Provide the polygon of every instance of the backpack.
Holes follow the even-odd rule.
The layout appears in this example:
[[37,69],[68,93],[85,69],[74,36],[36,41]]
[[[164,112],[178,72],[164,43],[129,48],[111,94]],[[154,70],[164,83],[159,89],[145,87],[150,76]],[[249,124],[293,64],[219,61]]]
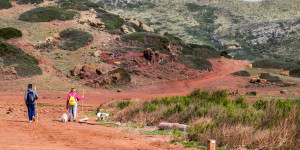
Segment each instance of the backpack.
[[74,96],[71,95],[69,99],[69,105],[74,106],[76,103],[75,95],[77,94],[72,95]]
[[35,100],[34,94],[32,90],[28,90],[27,97],[27,102],[29,103],[33,103]]

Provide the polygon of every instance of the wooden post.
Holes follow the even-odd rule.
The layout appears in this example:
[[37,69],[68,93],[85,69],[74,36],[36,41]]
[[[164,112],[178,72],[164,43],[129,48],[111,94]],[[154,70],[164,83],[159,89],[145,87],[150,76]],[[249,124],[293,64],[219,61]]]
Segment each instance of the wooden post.
[[208,141],[207,139],[207,150],[216,150],[216,140],[209,139]]

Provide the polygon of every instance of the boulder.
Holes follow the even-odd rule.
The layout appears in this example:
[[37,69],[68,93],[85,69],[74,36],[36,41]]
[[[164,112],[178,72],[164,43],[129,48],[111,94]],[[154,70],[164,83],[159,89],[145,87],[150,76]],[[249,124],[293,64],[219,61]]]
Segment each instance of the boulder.
[[162,58],[159,51],[154,51],[149,48],[146,48],[148,49],[144,51],[144,55],[143,55],[146,60],[150,61],[150,63],[158,63],[162,61]]
[[74,66],[72,70],[70,72],[72,76],[76,76],[80,75],[81,71],[83,67],[81,65],[78,65]]
[[102,51],[100,50],[98,50],[93,53],[95,57],[100,57],[102,53]]
[[149,32],[154,32],[154,29],[153,28],[148,26],[149,25],[143,24],[141,24],[140,27],[144,30],[148,31]]
[[127,22],[132,23],[138,26],[138,28],[141,24],[138,20],[134,19],[131,19]]
[[120,65],[121,63],[121,61],[118,61],[114,62],[114,65]]
[[50,44],[55,43],[55,39],[52,37],[47,37],[46,40],[46,44]]
[[15,67],[10,67],[10,73],[16,75],[17,74],[17,70],[16,72]]
[[14,108],[13,107],[9,107],[8,111],[11,112],[15,111],[14,110]]
[[126,34],[128,34],[136,32],[136,30],[135,29],[131,27],[126,25],[122,25],[121,27],[121,31],[125,33]]
[[98,75],[102,75],[103,73],[103,72],[101,68],[97,68],[96,71],[97,76]]
[[253,68],[253,65],[252,64],[248,64],[248,68],[251,68],[249,69]]

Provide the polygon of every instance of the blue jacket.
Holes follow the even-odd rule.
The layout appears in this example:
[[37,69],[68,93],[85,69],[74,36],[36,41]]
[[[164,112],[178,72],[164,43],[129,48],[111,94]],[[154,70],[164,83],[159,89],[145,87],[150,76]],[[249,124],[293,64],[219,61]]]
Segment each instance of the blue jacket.
[[[36,91],[34,89],[30,88],[28,88],[25,93],[25,103],[28,104],[27,99],[28,91],[32,91],[34,95],[35,100],[39,99],[38,98],[38,95]],[[33,103],[34,105],[34,102]]]

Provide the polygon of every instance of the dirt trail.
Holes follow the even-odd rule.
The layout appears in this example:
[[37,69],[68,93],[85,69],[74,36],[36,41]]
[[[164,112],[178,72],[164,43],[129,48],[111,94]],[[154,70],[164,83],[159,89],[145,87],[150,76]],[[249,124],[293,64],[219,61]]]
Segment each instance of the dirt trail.
[[166,136],[153,136],[143,135],[128,133],[122,133],[123,128],[108,127],[102,126],[94,126],[76,123],[63,123],[56,121],[51,120],[41,121],[37,123],[29,123],[25,119],[21,120],[0,120],[0,137],[0,149],[4,150],[9,149],[41,149],[45,150],[50,149],[97,149],[163,149],[179,149],[183,147],[174,147],[174,145],[169,144],[170,137]]

